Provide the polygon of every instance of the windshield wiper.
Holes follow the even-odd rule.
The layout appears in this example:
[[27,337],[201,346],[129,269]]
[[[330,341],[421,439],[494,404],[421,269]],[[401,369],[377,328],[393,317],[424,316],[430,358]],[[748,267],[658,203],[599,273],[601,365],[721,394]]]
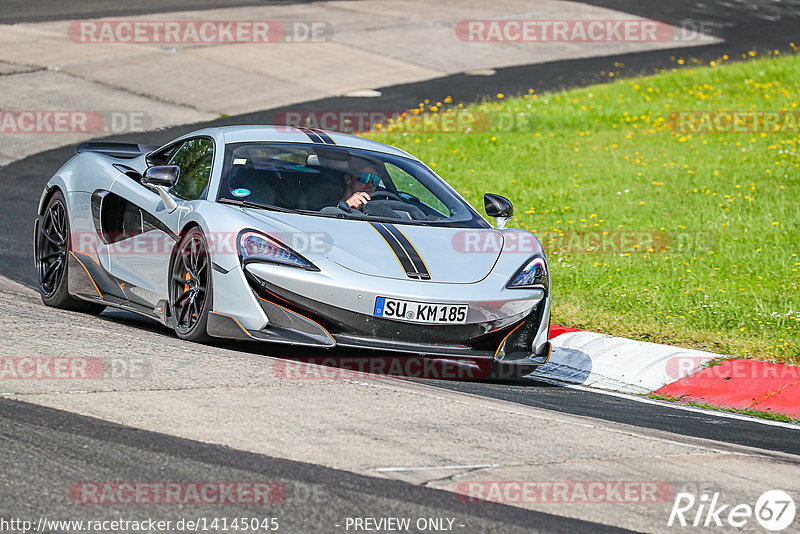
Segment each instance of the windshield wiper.
[[287,208],[280,207],[272,205],[266,205],[245,200],[241,200],[226,198],[220,198],[217,202],[243,207],[269,210],[288,213],[300,213],[299,211]]

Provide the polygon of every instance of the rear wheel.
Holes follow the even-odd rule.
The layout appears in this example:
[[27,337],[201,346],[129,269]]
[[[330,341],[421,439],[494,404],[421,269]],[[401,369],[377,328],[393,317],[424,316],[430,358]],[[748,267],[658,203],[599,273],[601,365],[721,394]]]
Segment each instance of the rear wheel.
[[70,252],[70,227],[65,198],[61,191],[56,191],[50,199],[40,220],[34,245],[40,295],[45,305],[53,307],[95,314],[99,314],[105,309],[104,305],[76,299],[69,294],[68,287],[68,259]]
[[170,280],[170,306],[174,328],[178,337],[197,342],[205,342],[211,340],[206,328],[211,305],[211,262],[203,233],[199,228],[192,228],[181,239],[172,260]]

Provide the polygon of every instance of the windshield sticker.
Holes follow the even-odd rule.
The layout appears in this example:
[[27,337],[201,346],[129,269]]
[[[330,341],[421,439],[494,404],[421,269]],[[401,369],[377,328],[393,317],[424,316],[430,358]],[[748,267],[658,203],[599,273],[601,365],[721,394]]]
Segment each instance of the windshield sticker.
[[237,197],[246,197],[250,195],[251,193],[249,189],[243,188],[238,188],[232,191],[232,195],[236,196]]
[[246,158],[238,158],[233,160],[233,165],[245,165],[247,162]]

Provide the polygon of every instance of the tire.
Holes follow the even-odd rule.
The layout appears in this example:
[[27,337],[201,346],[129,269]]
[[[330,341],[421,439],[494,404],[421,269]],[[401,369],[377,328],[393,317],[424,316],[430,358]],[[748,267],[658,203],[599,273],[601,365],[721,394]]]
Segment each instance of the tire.
[[212,304],[211,271],[211,262],[205,238],[201,230],[196,227],[186,232],[178,242],[170,264],[169,299],[173,325],[176,334],[179,338],[196,342],[209,342],[212,338],[207,333],[207,323]]
[[38,289],[43,302],[46,306],[93,314],[99,314],[105,309],[106,305],[81,300],[70,296],[68,288],[68,259],[71,248],[70,233],[70,223],[66,206],[66,201],[62,192],[58,190],[52,195],[41,217],[34,243],[34,254],[38,278]]

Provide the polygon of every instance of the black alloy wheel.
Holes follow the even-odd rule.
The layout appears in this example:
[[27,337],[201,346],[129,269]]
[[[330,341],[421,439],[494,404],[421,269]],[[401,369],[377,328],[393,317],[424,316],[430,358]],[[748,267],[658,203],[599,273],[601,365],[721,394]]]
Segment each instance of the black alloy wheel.
[[170,306],[174,328],[179,338],[195,341],[207,341],[211,339],[205,331],[211,306],[211,262],[202,231],[198,228],[191,228],[180,241],[172,259],[170,283]]
[[98,314],[104,310],[106,306],[102,304],[78,299],[70,295],[68,288],[68,270],[71,247],[70,236],[70,223],[64,195],[60,191],[56,191],[49,200],[40,218],[34,245],[34,254],[38,277],[39,291],[43,302],[48,306],[94,314]]

